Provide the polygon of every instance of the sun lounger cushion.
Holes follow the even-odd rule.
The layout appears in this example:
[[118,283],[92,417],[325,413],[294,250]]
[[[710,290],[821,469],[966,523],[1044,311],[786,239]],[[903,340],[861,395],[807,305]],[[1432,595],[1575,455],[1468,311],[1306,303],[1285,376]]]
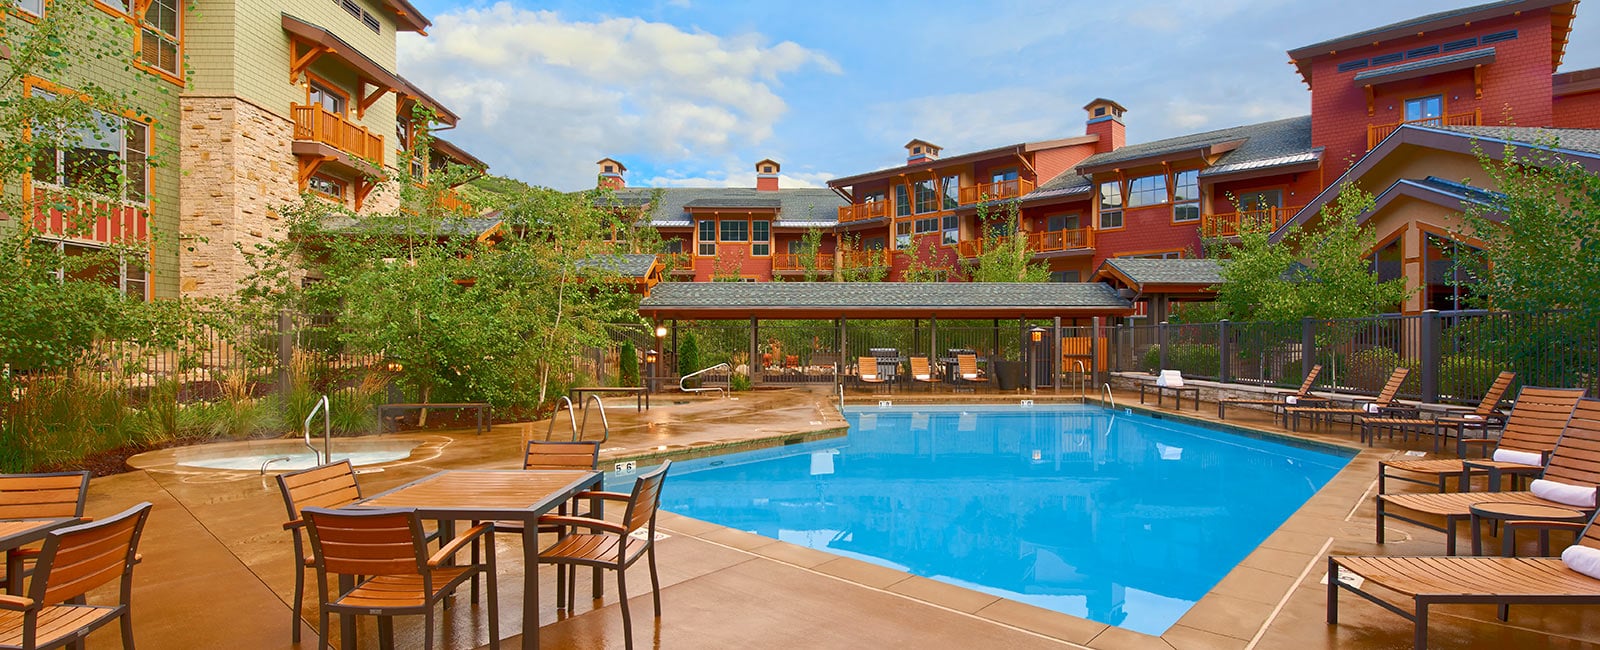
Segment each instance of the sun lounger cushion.
[[915,374],[913,379],[920,380],[929,380],[932,376],[928,374]]
[[1475,420],[1480,421],[1485,419],[1484,416],[1475,414],[1466,414],[1460,417],[1465,420]]
[[859,377],[863,380],[876,380],[878,376],[874,373],[861,373]]
[[1596,501],[1596,488],[1592,486],[1588,487],[1574,485],[1543,479],[1535,479],[1529,486],[1530,491],[1538,497],[1566,505],[1584,508],[1594,508]]
[[1504,449],[1496,449],[1492,457],[1493,460],[1498,462],[1513,463],[1535,466],[1543,466],[1544,461],[1543,455],[1537,453]]
[[1561,558],[1564,564],[1572,570],[1593,578],[1600,579],[1600,549],[1577,545],[1569,546],[1562,554]]
[[1376,414],[1380,413],[1382,411],[1382,407],[1375,403],[1369,403],[1362,406],[1363,410],[1369,413]]

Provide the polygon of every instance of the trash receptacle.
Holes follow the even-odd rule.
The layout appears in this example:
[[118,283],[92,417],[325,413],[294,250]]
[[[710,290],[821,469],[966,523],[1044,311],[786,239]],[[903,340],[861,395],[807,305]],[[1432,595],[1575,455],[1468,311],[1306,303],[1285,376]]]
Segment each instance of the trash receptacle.
[[1024,367],[1023,363],[1019,361],[1002,360],[994,362],[993,370],[999,390],[1015,390],[1021,387]]

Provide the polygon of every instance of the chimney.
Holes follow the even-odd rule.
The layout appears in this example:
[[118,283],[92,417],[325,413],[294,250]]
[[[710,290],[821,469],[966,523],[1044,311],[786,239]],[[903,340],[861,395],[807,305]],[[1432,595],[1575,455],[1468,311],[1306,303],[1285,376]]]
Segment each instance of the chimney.
[[1098,135],[1100,139],[1097,144],[1096,154],[1120,149],[1125,143],[1125,128],[1122,117],[1126,109],[1114,101],[1098,97],[1083,108],[1087,111],[1086,135]]
[[780,164],[769,158],[756,162],[756,190],[761,191],[775,191],[779,189],[778,175],[780,170]]
[[597,187],[616,189],[624,189],[626,185],[623,175],[627,168],[621,163],[611,158],[603,158],[597,162],[599,173]]
[[942,148],[926,141],[918,139],[913,139],[905,145],[907,152],[907,164],[911,165],[929,162],[937,160]]

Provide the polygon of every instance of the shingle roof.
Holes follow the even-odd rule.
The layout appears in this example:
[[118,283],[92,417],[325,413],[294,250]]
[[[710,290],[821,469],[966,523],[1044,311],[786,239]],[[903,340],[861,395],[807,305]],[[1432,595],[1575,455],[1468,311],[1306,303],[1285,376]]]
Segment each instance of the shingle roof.
[[[333,232],[399,232],[402,227],[413,225],[390,220],[367,220],[359,221],[342,216],[324,219],[324,227]],[[438,225],[439,234],[449,236],[459,236],[464,235],[479,236],[487,232],[502,222],[499,218],[492,216],[476,218],[451,218],[440,221]]]
[[1311,50],[1330,48],[1346,41],[1358,40],[1367,41],[1380,39],[1371,38],[1393,31],[1415,32],[1418,26],[1441,20],[1446,20],[1487,10],[1521,4],[1525,4],[1527,0],[1503,0],[1483,4],[1458,8],[1417,17],[1329,39],[1293,49],[1290,53]]
[[1182,284],[1204,286],[1212,286],[1222,283],[1219,260],[1209,258],[1161,259],[1129,258],[1109,258],[1102,263],[1112,267],[1138,285],[1157,284]]
[[1480,59],[1494,59],[1496,52],[1494,46],[1467,51],[1366,70],[1354,75],[1353,80],[1358,82],[1373,79],[1450,66]]
[[1433,176],[1428,176],[1422,179],[1403,179],[1399,182],[1410,183],[1456,197],[1462,200],[1483,204],[1493,204],[1506,196],[1501,193]]
[[1489,126],[1442,126],[1433,128],[1462,133],[1478,137],[1490,138],[1542,145],[1549,145],[1551,140],[1555,141],[1554,148],[1596,154],[1600,154],[1600,129],[1547,128],[1535,127]]
[[845,200],[828,188],[789,188],[772,191],[762,191],[751,188],[623,188],[615,191],[616,200],[624,205],[637,206],[649,202],[656,191],[661,193],[660,204],[652,209],[651,220],[656,227],[685,226],[693,225],[685,209],[690,207],[709,208],[715,207],[777,209],[778,215],[775,225],[783,225],[794,222],[832,226],[837,222],[838,207],[845,205]]
[[1023,197],[1024,202],[1030,202],[1045,199],[1073,195],[1088,192],[1093,189],[1093,183],[1090,179],[1071,170],[1068,170],[1045,182],[1027,195]]
[[650,295],[641,302],[641,309],[693,308],[699,307],[746,308],[786,307],[805,308],[953,308],[1040,307],[1125,309],[1131,305],[1107,285],[1100,283],[997,283],[951,282],[917,283],[889,282],[791,282],[757,283],[703,282],[667,282],[656,286]]
[[625,277],[634,278],[644,278],[648,276],[650,270],[656,263],[656,256],[651,254],[617,254],[613,255],[595,256],[580,260],[575,264],[580,268],[596,268],[614,272]]
[[1248,125],[1238,126],[1126,146],[1116,150],[1091,156],[1080,163],[1079,168],[1096,167],[1185,151],[1240,140],[1244,142],[1224,155],[1216,162],[1216,166],[1228,166],[1305,154],[1314,152],[1311,142],[1311,119],[1309,115]]

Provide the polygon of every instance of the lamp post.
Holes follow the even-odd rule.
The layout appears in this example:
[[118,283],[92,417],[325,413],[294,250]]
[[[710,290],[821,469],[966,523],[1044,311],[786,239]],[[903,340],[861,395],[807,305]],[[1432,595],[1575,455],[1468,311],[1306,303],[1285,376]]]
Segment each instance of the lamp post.
[[651,363],[653,380],[652,383],[652,392],[659,392],[659,380],[662,376],[662,363],[665,352],[664,339],[668,333],[668,329],[665,325],[659,324],[655,328],[654,332],[656,340],[655,351],[655,358]]
[[1044,339],[1045,329],[1036,325],[1028,330],[1031,343],[1029,353],[1029,367],[1028,372],[1030,393],[1037,392],[1039,370],[1041,355],[1039,349]]
[[655,374],[657,370],[658,358],[658,351],[655,349],[646,350],[645,359],[648,371],[652,374],[646,382],[646,389],[650,392],[654,392]]

